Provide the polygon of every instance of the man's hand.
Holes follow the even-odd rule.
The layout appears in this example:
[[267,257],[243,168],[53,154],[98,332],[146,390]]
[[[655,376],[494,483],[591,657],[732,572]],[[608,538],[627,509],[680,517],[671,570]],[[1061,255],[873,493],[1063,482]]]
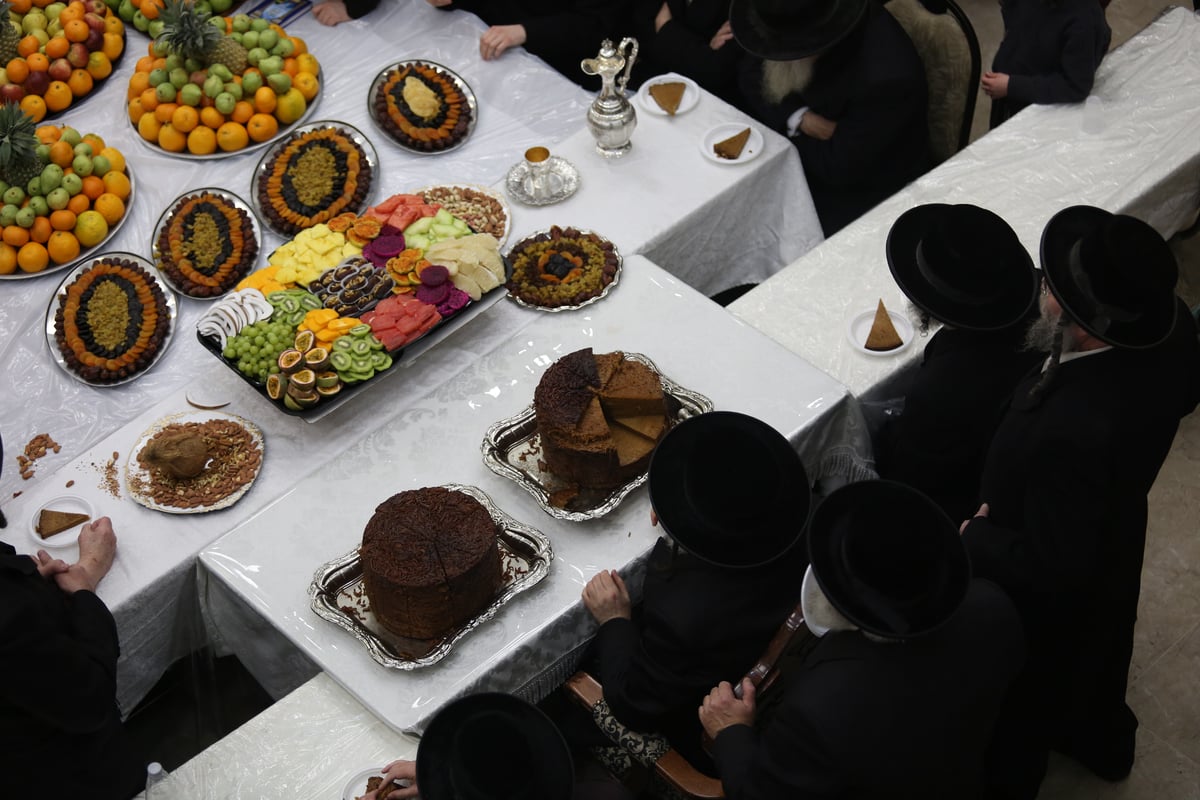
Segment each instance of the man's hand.
[[741,685],[742,696],[740,700],[735,696],[731,683],[723,681],[708,694],[699,710],[699,719],[706,733],[713,739],[725,728],[735,725],[753,725],[755,711],[755,687],[748,678],[744,678]]
[[351,20],[343,0],[327,0],[313,6],[313,14],[320,23],[327,26],[333,26]]
[[631,619],[631,603],[629,594],[623,581],[615,570],[607,571],[601,570],[589,581],[582,592],[582,599],[585,606],[600,625],[614,618]]
[[491,26],[480,38],[480,51],[482,58],[486,61],[494,60],[509,48],[525,44],[527,35],[525,28],[521,25],[511,25]]
[[710,41],[710,48],[713,50],[718,50],[734,37],[730,23],[727,19],[719,28]]
[[418,797],[418,791],[416,780],[415,762],[407,760],[396,760],[387,765],[384,769],[383,776],[385,787],[394,781],[406,781],[408,785],[400,788],[393,789],[389,792],[383,793],[382,789],[374,795],[367,795],[367,800],[401,800]]
[[79,538],[80,559],[64,571],[56,573],[54,577],[59,588],[69,594],[80,590],[95,591],[98,585],[111,568],[116,552],[116,538],[109,518],[105,516],[83,526]]
[[810,110],[804,114],[801,121],[799,131],[806,135],[821,140],[830,140],[836,131],[837,123]]
[[46,550],[39,550],[34,558],[37,565],[37,570],[43,578],[52,577],[69,569],[69,565],[65,561],[50,556]]
[[671,21],[673,18],[667,3],[664,2],[657,14],[655,20],[655,31],[656,33],[660,31],[664,25]]
[[988,71],[983,74],[981,81],[981,86],[984,93],[993,99],[1001,99],[1006,97],[1008,93],[1009,75],[1005,73],[1000,73]]
[[976,513],[972,518],[965,520],[961,523],[959,531],[961,536],[965,531],[966,527],[975,519],[980,518],[988,518],[990,510],[988,505],[985,501],[980,507]]

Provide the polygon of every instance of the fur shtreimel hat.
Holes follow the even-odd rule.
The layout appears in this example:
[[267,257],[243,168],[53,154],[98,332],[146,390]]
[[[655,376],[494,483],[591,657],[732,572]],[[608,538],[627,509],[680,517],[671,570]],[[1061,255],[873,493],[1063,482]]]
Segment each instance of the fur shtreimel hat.
[[819,54],[833,47],[855,29],[867,14],[869,0],[732,0],[729,15],[730,26],[735,39],[747,52],[767,60],[793,60]]

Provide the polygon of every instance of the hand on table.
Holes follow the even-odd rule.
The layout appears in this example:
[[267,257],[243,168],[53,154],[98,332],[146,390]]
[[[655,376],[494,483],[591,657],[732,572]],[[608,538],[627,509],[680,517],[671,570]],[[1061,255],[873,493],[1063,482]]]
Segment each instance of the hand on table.
[[313,14],[320,23],[327,26],[335,26],[351,19],[343,0],[327,0],[313,6]]
[[521,25],[503,25],[490,27],[480,38],[480,51],[482,58],[486,61],[494,60],[509,48],[525,44],[527,34],[525,28]]
[[404,780],[408,782],[408,786],[393,789],[385,794],[382,789],[375,793],[368,793],[363,800],[404,800],[408,798],[414,798],[418,796],[418,788],[416,782],[415,762],[408,760],[396,760],[385,766],[383,774],[384,782],[383,786],[388,786],[391,782]]
[[710,41],[710,49],[715,50],[719,49],[734,37],[730,23],[727,19],[719,28]]
[[69,569],[69,565],[65,561],[50,556],[46,550],[38,550],[34,559],[37,565],[37,569],[40,575],[44,578],[50,578]]
[[813,138],[824,140],[830,140],[836,131],[837,123],[809,109],[804,115],[800,124],[800,132]]
[[631,619],[631,603],[628,591],[622,579],[615,570],[607,571],[601,570],[589,581],[583,590],[582,599],[585,606],[600,625],[614,618]]
[[[116,552],[116,538],[109,518],[105,516],[83,526],[79,538],[80,559],[65,570],[54,573],[54,578],[60,589],[69,594],[81,590],[95,592],[98,585],[111,568]],[[39,552],[39,566],[41,561]]]
[[709,692],[698,711],[700,721],[706,733],[713,739],[725,728],[735,725],[753,725],[755,711],[755,687],[748,678],[744,678],[741,685],[742,695],[741,700],[735,696],[733,688],[729,682],[723,681]]
[[965,520],[961,523],[959,531],[960,535],[964,533],[969,524],[975,519],[982,518],[988,518],[990,511],[989,505],[985,501],[980,507],[976,513],[972,518]]
[[988,71],[983,74],[981,81],[981,87],[985,94],[994,99],[1001,99],[1006,97],[1008,93],[1009,75],[1005,73],[1000,73]]

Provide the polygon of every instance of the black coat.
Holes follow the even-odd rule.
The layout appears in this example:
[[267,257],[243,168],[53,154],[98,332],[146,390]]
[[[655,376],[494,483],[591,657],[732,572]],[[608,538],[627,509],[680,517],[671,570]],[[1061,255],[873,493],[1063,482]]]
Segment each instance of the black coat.
[[634,72],[635,81],[639,84],[647,79],[666,72],[675,72],[689,77],[703,88],[729,102],[737,104],[738,65],[745,54],[733,39],[714,51],[710,46],[711,38],[729,18],[729,0],[667,0],[673,18],[656,32],[654,28],[656,17],[663,4],[663,0],[634,0],[632,12],[632,30],[639,43],[639,61]]
[[1036,793],[1049,749],[1084,728],[1096,743],[1124,741],[1122,757],[1131,761],[1135,720],[1124,701],[1137,609],[1147,518],[1147,495],[1171,446],[1179,421],[1200,403],[1200,353],[1193,319],[1181,301],[1176,329],[1162,346],[1142,351],[1114,349],[1061,364],[1048,389],[1033,398],[1028,391],[1039,376],[1030,376],[1015,392],[1012,405],[995,434],[983,474],[980,497],[991,506],[989,518],[972,520],[963,535],[977,574],[997,580],[1014,599],[1025,623],[1031,652],[1020,692],[1011,697],[1005,713],[1024,717],[1010,728],[1018,734],[996,744],[1002,750],[1015,747],[1022,755],[1008,754],[1001,769],[1010,775],[1022,771],[1016,762],[1028,763],[1030,789]]
[[681,551],[672,559],[671,546],[660,539],[651,554],[646,574],[639,623],[614,619],[602,626],[593,645],[599,679],[611,711],[618,720],[636,730],[662,732],[693,763],[703,764],[698,708],[709,691],[722,680],[737,682],[754,664],[799,599],[806,558],[802,542],[766,567],[741,570],[719,569]]
[[826,141],[800,133],[792,139],[800,155],[825,236],[830,236],[923,173],[929,167],[926,80],[923,66],[911,40],[889,12],[871,3],[864,23],[851,35],[817,60],[813,78],[803,95],[792,93],[779,105],[767,105],[761,96],[761,60],[747,59],[741,72],[741,88],[749,113],[777,131],[786,134],[787,117],[802,105],[838,123],[834,135]]
[[783,694],[767,720],[760,714],[755,727],[733,725],[718,734],[712,747],[727,798],[738,800],[907,798],[968,800],[981,796],[984,752],[1006,688],[1020,668],[1025,653],[1020,623],[1010,600],[992,583],[974,579],[962,605],[950,621],[930,635],[902,643],[873,643],[857,630],[829,633],[795,666],[786,665],[782,683],[771,689]]
[[133,757],[125,739],[116,702],[116,665],[119,652],[115,622],[101,600],[89,591],[79,591],[69,595],[38,574],[32,558],[14,555],[12,546],[0,542],[0,690],[0,770],[5,797],[35,797],[50,794],[68,796],[124,800],[141,790],[145,777],[145,764]]
[[900,481],[921,490],[941,506],[956,524],[973,515],[979,505],[979,480],[990,441],[1018,382],[1046,356],[1023,349],[1024,331],[1028,324],[1023,322],[1001,331],[987,332],[943,328],[932,337],[925,348],[923,360],[905,396],[903,413],[884,430],[877,453],[878,472],[884,478]]
[[1007,97],[994,102],[991,123],[994,127],[1029,104],[1073,103],[1083,101],[1092,89],[1095,73],[1110,44],[1111,30],[1106,21],[1104,10],[1097,0],[1005,0],[1001,6],[1005,27],[1005,34],[993,62],[992,70],[1010,75]]

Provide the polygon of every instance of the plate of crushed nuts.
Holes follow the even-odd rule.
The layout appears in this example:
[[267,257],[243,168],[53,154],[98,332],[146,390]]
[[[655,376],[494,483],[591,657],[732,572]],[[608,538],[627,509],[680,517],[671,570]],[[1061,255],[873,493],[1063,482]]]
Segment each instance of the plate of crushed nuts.
[[143,506],[166,513],[185,514],[208,512],[232,506],[250,489],[262,467],[264,452],[264,438],[260,429],[244,418],[215,410],[203,410],[177,413],[156,421],[138,440],[126,465],[126,485],[133,499]]
[[487,233],[496,238],[502,248],[506,242],[511,228],[511,213],[507,204],[499,193],[485,187],[466,184],[440,184],[419,189],[414,193],[422,196],[427,204],[437,204],[456,217],[462,220],[476,233]]

